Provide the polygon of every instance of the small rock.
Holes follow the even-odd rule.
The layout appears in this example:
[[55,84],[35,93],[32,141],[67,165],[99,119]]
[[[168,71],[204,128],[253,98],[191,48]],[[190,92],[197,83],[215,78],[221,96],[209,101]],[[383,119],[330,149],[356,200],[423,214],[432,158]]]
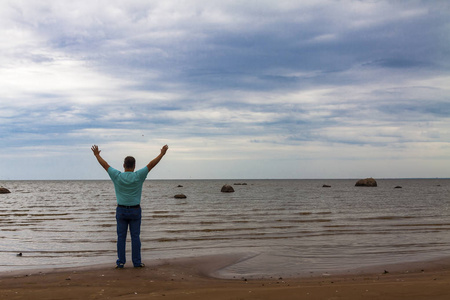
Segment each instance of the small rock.
[[174,196],[174,198],[179,199],[183,199],[187,198],[187,196],[183,194],[178,194]]
[[11,193],[8,189],[1,187],[0,188],[0,194],[4,194]]
[[233,187],[227,184],[223,186],[221,190],[221,192],[229,193],[234,192],[234,191]]
[[178,185],[177,187],[184,187],[182,185]]
[[328,185],[325,184],[321,187],[328,188],[332,186]]
[[20,257],[24,254],[21,253],[18,253],[16,256]]
[[396,189],[402,188],[402,186],[395,186],[395,190]]
[[367,179],[362,179],[357,181],[355,185],[356,186],[374,187],[377,187],[377,183],[375,179],[371,178],[365,178]]

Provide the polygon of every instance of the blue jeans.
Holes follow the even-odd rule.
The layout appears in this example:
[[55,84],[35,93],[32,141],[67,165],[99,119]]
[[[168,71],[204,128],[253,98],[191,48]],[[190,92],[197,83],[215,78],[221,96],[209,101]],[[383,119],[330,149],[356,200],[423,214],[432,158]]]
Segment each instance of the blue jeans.
[[128,226],[130,230],[132,251],[132,261],[134,266],[137,267],[141,265],[141,252],[140,231],[142,211],[140,207],[136,208],[127,208],[118,206],[116,209],[117,231],[117,246],[118,258],[116,263],[117,265],[126,263],[126,241]]

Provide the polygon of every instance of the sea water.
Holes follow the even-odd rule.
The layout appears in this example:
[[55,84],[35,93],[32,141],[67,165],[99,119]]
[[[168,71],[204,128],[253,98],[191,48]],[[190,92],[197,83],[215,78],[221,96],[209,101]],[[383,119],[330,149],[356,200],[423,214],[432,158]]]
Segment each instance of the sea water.
[[[371,265],[419,261],[450,256],[450,179],[391,179],[378,181],[378,187],[354,187],[356,180],[149,180],[144,183],[142,199],[143,216],[141,234],[143,261],[184,257],[242,253],[243,261],[223,270],[228,277],[245,276],[283,276],[329,272]],[[104,263],[115,265],[116,256],[115,197],[111,181],[1,181],[0,185],[9,189],[12,193],[0,195],[0,271],[86,266]],[[221,193],[221,187],[225,184],[233,185],[235,193]],[[127,245],[127,260],[131,260],[130,241]],[[187,199],[175,199],[174,194],[185,194]],[[323,184],[332,186],[324,189]]]

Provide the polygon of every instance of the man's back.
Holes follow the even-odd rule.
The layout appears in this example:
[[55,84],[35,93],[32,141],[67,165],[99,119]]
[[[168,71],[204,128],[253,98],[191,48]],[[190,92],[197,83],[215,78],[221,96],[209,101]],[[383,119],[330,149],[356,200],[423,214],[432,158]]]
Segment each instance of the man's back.
[[135,172],[121,172],[111,167],[108,168],[108,173],[110,177],[114,184],[117,201],[117,204],[126,206],[130,206],[139,205],[141,201],[142,187],[148,173],[148,169],[149,168],[145,167]]

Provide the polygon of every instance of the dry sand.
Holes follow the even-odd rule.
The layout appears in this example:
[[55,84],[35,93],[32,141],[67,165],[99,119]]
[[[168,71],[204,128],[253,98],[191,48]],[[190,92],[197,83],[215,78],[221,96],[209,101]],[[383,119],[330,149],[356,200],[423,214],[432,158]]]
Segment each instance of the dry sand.
[[154,262],[142,269],[126,268],[119,270],[106,266],[97,266],[87,269],[44,270],[40,272],[2,273],[0,279],[0,299],[197,299],[274,299],[278,300],[301,299],[419,299],[450,299],[450,265],[448,260],[429,263],[404,264],[397,266],[390,266],[388,273],[373,270],[370,274],[367,270],[339,275],[295,278],[245,279],[218,279],[208,275],[238,260],[238,257],[228,257],[210,257],[170,260]]

